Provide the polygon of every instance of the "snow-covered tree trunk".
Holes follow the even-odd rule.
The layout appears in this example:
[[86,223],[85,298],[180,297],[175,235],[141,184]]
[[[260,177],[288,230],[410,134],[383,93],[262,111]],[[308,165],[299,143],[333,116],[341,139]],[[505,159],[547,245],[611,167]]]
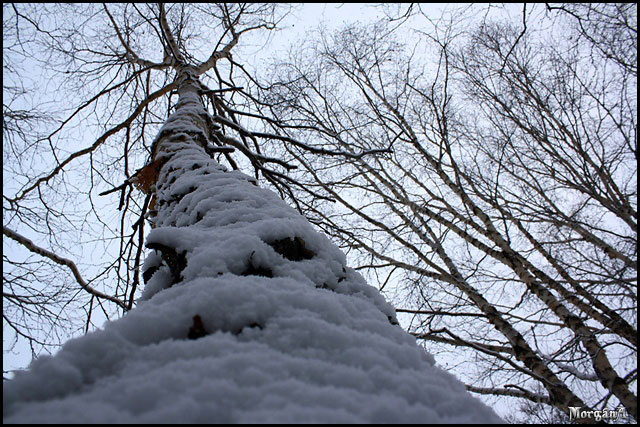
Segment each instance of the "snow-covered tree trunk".
[[396,322],[394,309],[356,272],[346,266],[344,254],[271,191],[259,188],[253,179],[237,171],[228,171],[209,156],[212,151],[221,150],[224,140],[199,99],[200,85],[196,68],[178,68],[178,105],[158,135],[152,161],[139,176],[138,184],[153,192],[155,200],[153,226],[145,245],[152,251],[143,268],[147,284],[140,304],[121,319],[107,324],[104,329],[69,342],[56,356],[37,359],[28,371],[3,385],[3,422],[207,422],[390,422],[500,422],[490,409],[470,395],[453,376],[434,366],[434,362]]

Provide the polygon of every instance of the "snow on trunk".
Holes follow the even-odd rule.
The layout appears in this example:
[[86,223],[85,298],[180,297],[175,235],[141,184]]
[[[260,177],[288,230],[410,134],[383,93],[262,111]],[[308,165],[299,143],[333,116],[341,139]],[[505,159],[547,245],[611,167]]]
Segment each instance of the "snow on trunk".
[[143,268],[147,284],[138,306],[121,319],[106,324],[104,329],[68,342],[54,358],[45,356],[33,362],[28,371],[3,384],[3,422],[58,423],[112,422],[184,423],[370,423],[501,422],[492,410],[470,395],[459,381],[434,365],[434,359],[417,346],[415,340],[397,325],[394,309],[357,272],[346,266],[344,254],[274,193],[256,186],[254,179],[236,171],[227,171],[206,153],[211,124],[197,94],[197,76],[184,71],[178,107],[160,132],[154,161],[159,171],[155,185],[157,214],[146,244],[152,251]]

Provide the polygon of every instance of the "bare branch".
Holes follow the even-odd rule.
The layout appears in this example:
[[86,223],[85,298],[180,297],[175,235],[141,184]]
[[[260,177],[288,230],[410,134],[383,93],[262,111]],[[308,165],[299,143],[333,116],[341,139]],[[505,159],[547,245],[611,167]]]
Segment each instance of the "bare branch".
[[98,298],[105,299],[114,303],[124,309],[126,309],[124,302],[117,298],[99,291],[91,287],[83,278],[75,263],[67,258],[61,257],[50,251],[38,246],[30,240],[3,225],[3,234],[8,237],[16,241],[32,252],[45,257],[53,261],[58,264],[68,267],[71,271],[77,282],[85,291]]

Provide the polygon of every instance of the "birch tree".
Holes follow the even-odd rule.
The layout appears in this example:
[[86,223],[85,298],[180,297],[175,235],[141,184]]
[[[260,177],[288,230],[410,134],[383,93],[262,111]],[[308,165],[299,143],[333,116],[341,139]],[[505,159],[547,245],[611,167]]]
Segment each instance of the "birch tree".
[[[34,356],[76,333],[93,329],[96,315],[99,321],[119,316],[132,308],[142,283],[141,268],[144,258],[144,239],[151,196],[144,193],[149,183],[138,183],[143,192],[135,190],[134,182],[144,175],[143,164],[151,158],[153,141],[168,112],[175,108],[176,86],[174,72],[180,60],[200,65],[198,72],[208,82],[216,85],[202,94],[218,114],[228,120],[220,132],[230,131],[229,125],[237,126],[239,112],[234,112],[243,91],[233,82],[237,65],[230,54],[240,38],[254,31],[271,31],[287,11],[276,5],[248,5],[170,6],[163,17],[159,5],[3,5],[3,60],[4,64],[3,143],[5,181],[3,191],[4,272],[3,305],[5,336],[28,341]],[[260,157],[259,149],[244,148],[249,142],[241,137],[242,143],[236,147],[266,180],[279,180],[278,173],[265,166],[279,161]],[[228,147],[215,152],[237,170],[239,164],[229,154],[234,148]],[[170,51],[173,43],[184,53]],[[176,34],[171,44],[167,34]]]
[[[304,166],[296,195],[307,217],[337,239],[382,291],[387,289],[407,304],[399,310],[411,315],[409,328],[427,347],[467,380],[467,388],[474,393],[520,399],[530,416],[535,405],[553,409],[567,420],[571,407],[614,409],[617,402],[636,418],[637,296],[637,170],[635,49],[629,47],[636,42],[635,5],[550,6],[547,12],[555,27],[547,39],[525,4],[515,24],[484,18],[471,25],[469,15],[484,17],[487,12],[470,9],[429,21],[403,37],[401,24],[421,11],[416,4],[388,21],[367,27],[351,26],[333,34],[321,33],[275,69],[272,84],[264,88],[263,107],[284,119],[278,130],[300,140],[311,139],[325,148],[350,151],[390,148],[394,153],[373,157],[318,159],[291,146],[289,153]],[[434,53],[427,61],[418,53]],[[464,358],[448,357],[451,351]],[[394,280],[402,286],[391,290]],[[406,45],[402,40],[418,40]]]
[[[237,64],[232,52],[245,32],[273,28],[277,19],[274,5],[215,4],[199,7],[129,4],[92,6],[79,10],[102,44],[91,43],[87,27],[76,27],[68,9],[64,15],[75,28],[68,28],[44,12],[40,20],[16,6],[10,6],[15,26],[16,45],[21,47],[20,20],[25,20],[57,55],[67,55],[68,65],[78,67],[80,74],[70,78],[77,84],[109,80],[100,92],[72,112],[55,130],[32,144],[49,144],[50,172],[22,184],[14,195],[4,197],[12,216],[3,227],[4,236],[30,252],[70,271],[79,290],[90,295],[89,313],[95,305],[114,304],[128,314],[98,330],[67,343],[54,357],[43,356],[3,385],[3,422],[181,422],[231,423],[236,422],[497,422],[499,418],[435,363],[397,323],[394,309],[346,263],[345,255],[273,191],[258,187],[258,178],[266,178],[286,190],[290,179],[276,168],[292,169],[285,160],[260,154],[260,139],[272,139],[307,148],[305,144],[267,133],[252,132],[238,119],[243,116],[274,121],[245,110],[222,94],[252,96],[233,79]],[[138,217],[133,221],[120,221],[118,259],[100,273],[108,285],[108,273],[122,271],[108,293],[97,288],[74,261],[24,236],[33,196],[38,195],[46,232],[64,244],[53,221],[46,222],[56,211],[44,196],[52,189],[77,185],[68,173],[74,162],[88,155],[90,171],[97,175],[89,184],[104,187],[98,195],[115,197],[111,208]],[[105,130],[89,148],[64,154],[57,136],[71,138],[63,129],[88,107]],[[16,291],[7,297],[26,315],[36,296],[28,293],[35,275],[16,273],[34,266],[10,261],[12,274],[4,283]],[[218,42],[198,45],[192,31],[210,21],[217,23]],[[239,150],[254,169],[255,176],[243,174],[232,154]],[[354,156],[353,152],[307,147],[315,153],[337,157]],[[149,151],[143,165],[133,166],[133,150]],[[125,170],[110,175],[101,168],[112,162]],[[111,141],[120,149],[115,155],[98,150]],[[25,131],[11,148],[32,142]],[[93,103],[107,96],[105,116]],[[169,98],[163,111],[152,107],[160,98]],[[360,158],[378,153],[379,149],[354,153]],[[153,137],[148,136],[156,120],[163,122]],[[15,333],[30,334],[13,322]],[[208,55],[198,56],[198,48],[208,47]],[[147,219],[152,227],[146,236],[143,227]],[[134,300],[144,282],[144,289],[134,308]],[[149,57],[152,39],[158,52]],[[97,218],[104,208],[92,205]],[[224,75],[220,61],[229,63]]]

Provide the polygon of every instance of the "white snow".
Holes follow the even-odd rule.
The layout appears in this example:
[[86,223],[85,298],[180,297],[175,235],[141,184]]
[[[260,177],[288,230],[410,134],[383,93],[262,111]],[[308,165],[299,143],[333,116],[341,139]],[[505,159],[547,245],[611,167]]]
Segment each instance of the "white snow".
[[[355,270],[346,267],[344,254],[274,193],[255,186],[249,176],[226,170],[208,157],[200,147],[184,145],[164,167],[158,183],[159,215],[147,241],[173,248],[187,261],[178,284],[159,252],[150,254],[144,268],[159,268],[148,283],[139,305],[120,320],[110,322],[101,330],[68,342],[55,357],[43,357],[33,362],[28,371],[3,384],[3,422],[56,423],[114,422],[151,423],[437,423],[487,423],[502,422],[489,408],[468,393],[457,379],[434,365],[434,359],[417,346],[414,339],[395,324],[395,311]],[[276,251],[273,242],[298,238],[304,245],[307,255],[301,260],[288,259]],[[201,319],[207,334],[197,339],[187,339],[197,314]]]

